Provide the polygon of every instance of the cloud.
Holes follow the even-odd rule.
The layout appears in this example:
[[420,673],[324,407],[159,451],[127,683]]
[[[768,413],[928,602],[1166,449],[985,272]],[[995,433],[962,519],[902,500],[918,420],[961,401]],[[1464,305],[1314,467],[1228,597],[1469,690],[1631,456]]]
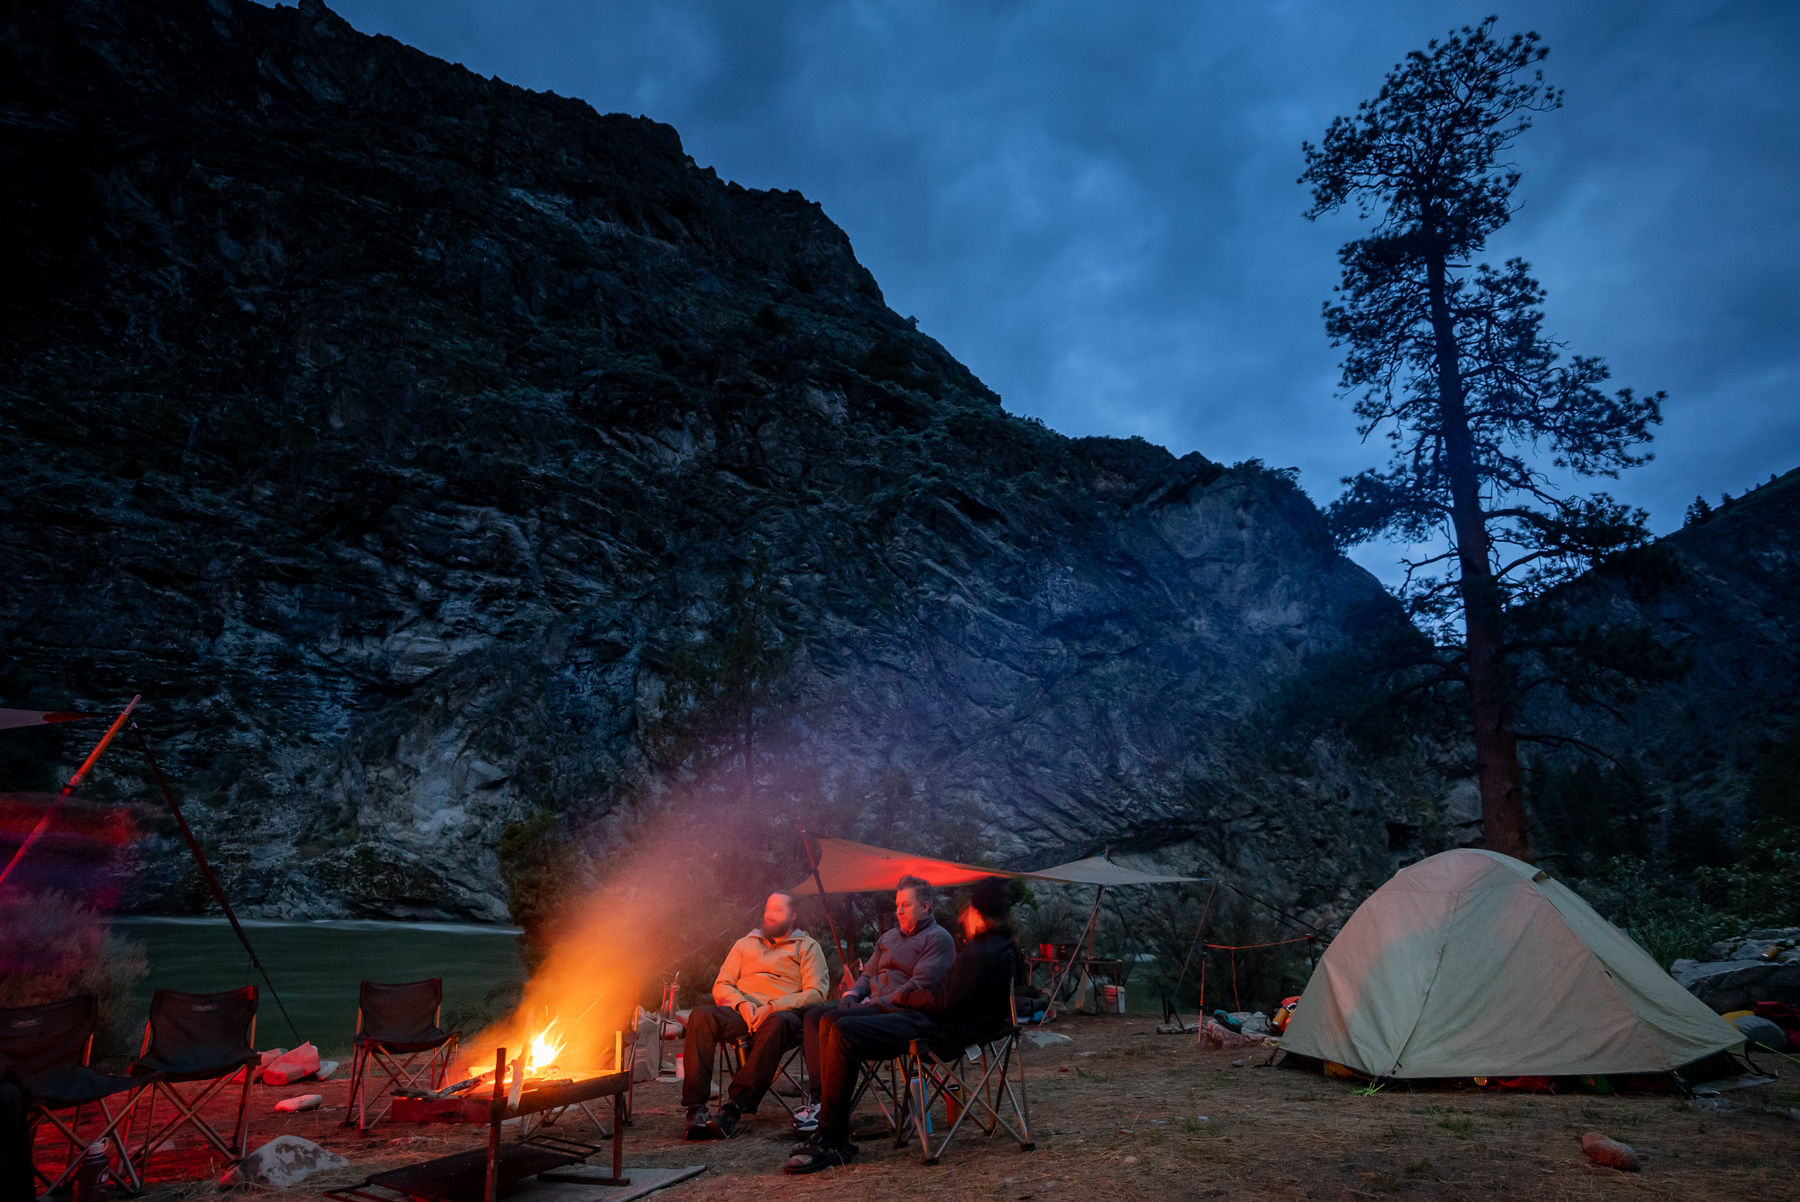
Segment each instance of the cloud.
[[[1339,477],[1380,460],[1381,447],[1358,443],[1318,312],[1336,280],[1335,247],[1358,231],[1349,218],[1304,222],[1300,144],[1375,91],[1390,65],[1452,24],[1436,3],[1017,3],[1010,0],[587,4],[568,0],[339,0],[338,10],[360,30],[387,34],[483,73],[674,124],[694,158],[749,187],[799,188],[844,227],[890,299],[1004,395],[1008,409],[1039,417],[1066,434],[1141,434],[1176,451],[1301,467],[1303,485],[1321,502],[1337,494]],[[1543,117],[1518,149],[1524,206],[1493,252],[1528,258],[1550,290],[1547,326],[1579,352],[1607,358],[1619,384],[1671,393],[1657,461],[1614,486],[1668,530],[1694,494],[1738,490],[1800,462],[1800,304],[1793,284],[1800,270],[1800,9],[1788,3],[1606,3],[1498,5],[1501,30],[1537,29],[1553,49],[1545,73],[1568,93],[1566,109]],[[1358,557],[1391,579],[1391,550],[1372,547]]]

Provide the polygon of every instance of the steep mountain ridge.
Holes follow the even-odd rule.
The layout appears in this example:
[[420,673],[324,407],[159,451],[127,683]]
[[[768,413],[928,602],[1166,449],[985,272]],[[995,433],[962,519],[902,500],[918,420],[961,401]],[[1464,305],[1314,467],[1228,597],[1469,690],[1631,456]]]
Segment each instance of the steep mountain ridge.
[[[1275,686],[1398,612],[1373,578],[1335,552],[1319,513],[1285,473],[1172,455],[1138,440],[1068,439],[1005,412],[991,390],[886,304],[842,231],[799,194],[747,191],[694,164],[671,128],[485,79],[349,26],[315,0],[273,10],[241,0],[14,4],[0,26],[4,254],[5,572],[0,578],[6,704],[99,705],[141,690],[206,844],[250,913],[505,918],[496,849],[503,825],[549,810],[594,863],[660,811],[701,802],[753,811],[763,833],[730,851],[766,868],[800,816],[821,829],[1036,863],[1111,847],[1255,880],[1263,895],[1328,920],[1407,860],[1451,839],[1468,788],[1426,751],[1373,768],[1322,738],[1301,773],[1277,764],[1250,716]],[[147,810],[139,908],[181,912],[206,902],[165,821]],[[137,797],[144,783],[123,763],[97,789]],[[75,748],[42,739],[47,765]]]

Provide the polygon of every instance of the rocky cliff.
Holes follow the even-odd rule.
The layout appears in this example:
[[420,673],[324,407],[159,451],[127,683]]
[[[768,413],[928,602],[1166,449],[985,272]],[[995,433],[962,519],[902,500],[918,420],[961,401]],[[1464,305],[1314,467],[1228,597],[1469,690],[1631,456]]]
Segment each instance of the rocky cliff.
[[[0,574],[5,704],[103,707],[139,691],[204,839],[245,908],[268,915],[506,916],[495,851],[504,824],[546,811],[596,859],[651,813],[703,794],[756,811],[788,846],[792,821],[1035,864],[1113,847],[1190,868],[1220,868],[1319,918],[1336,913],[1437,838],[1450,781],[1416,755],[1401,768],[1354,767],[1326,741],[1278,772],[1250,715],[1275,685],[1395,613],[1374,579],[1334,552],[1319,513],[1286,474],[1114,439],[1068,440],[1017,416],[941,346],[890,310],[842,231],[800,194],[746,190],[695,164],[672,128],[490,80],[353,29],[314,0],[273,10],[242,0],[63,0],[9,5],[0,28],[4,426],[6,572]],[[169,911],[205,904],[172,832],[148,810],[138,906]],[[97,791],[142,795],[130,760],[116,757]],[[37,741],[45,779],[80,748]]]
[[1689,674],[1677,681],[1645,687],[1619,720],[1600,709],[1575,707],[1557,695],[1546,695],[1529,717],[1538,728],[1578,736],[1628,767],[1664,820],[1677,802],[1692,813],[1721,819],[1728,837],[1742,833],[1744,796],[1760,757],[1800,719],[1800,472],[1800,468],[1755,488],[1658,542],[1670,554],[1677,573],[1662,587],[1633,586],[1605,572],[1591,573],[1568,591],[1581,621],[1647,627],[1661,643],[1682,648],[1694,661]]

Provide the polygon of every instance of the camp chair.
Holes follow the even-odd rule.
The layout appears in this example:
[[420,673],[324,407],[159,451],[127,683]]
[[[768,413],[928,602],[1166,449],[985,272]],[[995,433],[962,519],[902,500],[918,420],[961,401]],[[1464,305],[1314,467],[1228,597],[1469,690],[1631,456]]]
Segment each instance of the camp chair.
[[[911,1093],[911,1123],[927,1165],[936,1165],[963,1124],[973,1113],[976,1124],[991,1138],[1002,1126],[1019,1144],[1021,1152],[1034,1149],[1020,1050],[1021,1031],[1015,1023],[968,1047],[956,1047],[930,1034],[911,1043],[902,1068]],[[931,1107],[941,1098],[945,1102],[946,1128],[934,1149],[930,1121]],[[971,1082],[969,1071],[978,1068],[980,1076]],[[1002,1108],[1010,1110],[1013,1122],[1008,1120]]]
[[[191,1125],[215,1150],[233,1161],[242,1160],[247,1150],[249,1093],[254,1070],[260,1059],[253,1046],[259,990],[252,985],[221,993],[195,994],[158,988],[152,996],[141,1055],[127,1069],[131,1077],[141,1080],[150,1096],[145,1138],[139,1155],[139,1173],[146,1171],[150,1155],[178,1126]],[[229,1144],[202,1116],[203,1106],[220,1090],[237,1079],[242,1082],[236,1125]],[[154,1122],[157,1097],[167,1096],[177,1114],[159,1129]],[[184,1095],[178,1085],[190,1083],[202,1085],[192,1096]]]
[[[796,1108],[774,1086],[785,1078],[803,1105],[807,1096],[805,1085],[804,1044],[803,1039],[784,1052],[768,1092],[792,1117]],[[720,1040],[715,1065],[715,1088],[719,1097],[726,1097],[728,1080],[739,1070],[752,1049],[754,1035],[745,1035],[732,1040]],[[793,1075],[796,1058],[800,1060],[799,1077]]]
[[[440,1089],[445,1084],[460,1032],[445,1032],[440,1028],[442,979],[436,978],[398,985],[361,981],[350,1090],[345,1125],[354,1123],[365,1132],[388,1113],[394,1090],[423,1088]],[[385,1079],[371,1096],[369,1078],[378,1073]],[[367,1116],[371,1104],[387,1097],[372,1119]],[[421,1077],[429,1083],[421,1087]]]
[[891,1057],[863,1061],[860,1066],[859,1081],[850,1109],[853,1114],[864,1097],[874,1090],[874,1098],[895,1140],[895,1147],[904,1146],[906,1125],[913,1095],[908,1085],[907,1067],[904,1057]]
[[[54,1179],[34,1165],[34,1172],[50,1192],[60,1191],[77,1171],[84,1150],[94,1142],[107,1147],[110,1170],[134,1192],[141,1191],[141,1181],[130,1160],[127,1145],[130,1119],[144,1085],[130,1079],[104,1074],[89,1067],[98,1010],[95,998],[85,995],[37,1006],[0,1010],[0,1062],[13,1068],[29,1093],[27,1122],[34,1145],[38,1126],[47,1121],[69,1147],[61,1172]],[[97,1132],[79,1135],[83,1107],[92,1104],[99,1108],[101,1126]],[[107,1099],[126,1093],[116,1115]],[[126,1123],[126,1134],[118,1133],[119,1124]],[[65,1123],[63,1112],[74,1111]]]

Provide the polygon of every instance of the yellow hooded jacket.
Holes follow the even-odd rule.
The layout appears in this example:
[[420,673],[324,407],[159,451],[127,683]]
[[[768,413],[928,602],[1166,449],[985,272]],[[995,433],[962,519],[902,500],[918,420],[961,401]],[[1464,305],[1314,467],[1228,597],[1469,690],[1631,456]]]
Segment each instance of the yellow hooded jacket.
[[754,1005],[771,1003],[776,1010],[800,1009],[822,1003],[826,998],[827,974],[824,952],[819,943],[798,928],[780,939],[768,939],[759,928],[737,941],[729,952],[715,980],[712,993],[715,1004],[733,1008],[746,1001]]

